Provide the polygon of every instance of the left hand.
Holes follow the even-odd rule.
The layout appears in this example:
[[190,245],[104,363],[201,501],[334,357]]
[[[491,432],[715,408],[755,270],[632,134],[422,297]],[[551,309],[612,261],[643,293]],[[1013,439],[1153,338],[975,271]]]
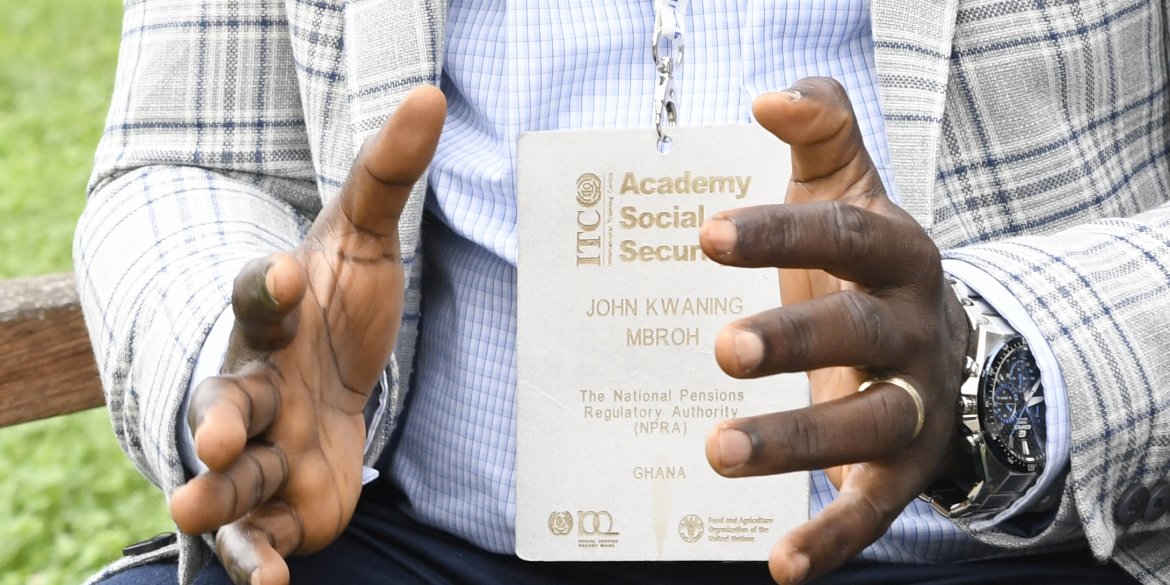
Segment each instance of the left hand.
[[[741,209],[718,214],[702,228],[700,241],[708,257],[734,267],[780,267],[782,306],[732,323],[716,337],[715,356],[720,366],[733,377],[752,378],[784,372],[808,371],[813,405],[802,409],[722,422],[707,438],[706,451],[709,462],[719,474],[735,478],[824,468],[840,491],[837,499],[817,516],[782,537],[772,550],[768,565],[776,583],[798,583],[838,568],[880,537],[906,506],[944,470],[953,444],[956,406],[969,334],[965,314],[944,280],[938,249],[923,229],[887,197],[878,173],[865,149],[847,96],[835,80],[804,79],[785,92],[762,95],[754,104],[754,115],[763,127],[791,146],[793,174],[784,204]],[[925,410],[925,424],[916,437],[917,407],[908,392],[892,384],[879,384],[860,394],[856,389],[865,379],[900,375],[920,391]]]

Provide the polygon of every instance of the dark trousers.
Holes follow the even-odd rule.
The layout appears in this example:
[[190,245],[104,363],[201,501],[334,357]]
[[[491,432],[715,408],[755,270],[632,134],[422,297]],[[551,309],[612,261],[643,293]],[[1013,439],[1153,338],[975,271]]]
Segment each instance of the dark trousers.
[[[416,522],[403,512],[401,496],[381,480],[366,488],[350,527],[333,545],[314,555],[289,559],[292,584],[489,585],[615,584],[619,583],[676,585],[699,584],[772,584],[765,563],[680,562],[532,563],[511,556],[488,553],[455,537]],[[1038,556],[951,565],[915,565],[855,562],[818,581],[815,585],[877,584],[900,585],[917,584],[946,585],[988,584],[995,585],[1083,584],[1088,585],[1134,584],[1138,582],[1113,565],[1096,565],[1088,554]],[[176,563],[149,565],[129,570],[105,581],[102,585],[137,585],[176,584]],[[200,572],[196,585],[232,585],[219,563],[213,563]]]

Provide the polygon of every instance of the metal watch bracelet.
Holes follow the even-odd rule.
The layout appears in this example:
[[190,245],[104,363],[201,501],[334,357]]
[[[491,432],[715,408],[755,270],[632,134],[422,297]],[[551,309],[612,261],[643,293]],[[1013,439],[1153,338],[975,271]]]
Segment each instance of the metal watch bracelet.
[[974,355],[966,357],[965,378],[961,386],[958,411],[962,450],[973,458],[974,475],[968,480],[961,479],[940,481],[919,497],[948,518],[976,518],[994,515],[1008,506],[1022,495],[1036,480],[1038,472],[1017,472],[1006,467],[991,453],[979,419],[978,404],[979,385],[983,367],[992,351],[1004,341],[1019,335],[982,297],[961,282],[951,279],[950,283],[967,316],[971,333],[976,339]]

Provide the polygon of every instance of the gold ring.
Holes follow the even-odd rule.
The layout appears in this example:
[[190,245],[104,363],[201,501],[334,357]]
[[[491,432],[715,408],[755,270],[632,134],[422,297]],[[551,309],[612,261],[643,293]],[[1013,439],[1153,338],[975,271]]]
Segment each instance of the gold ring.
[[886,383],[899,387],[908,393],[914,401],[917,411],[917,421],[912,438],[916,438],[924,425],[925,413],[924,405],[920,394],[914,386],[902,377],[894,376],[889,377],[875,378],[864,381],[858,388],[858,392],[862,392],[876,384]]

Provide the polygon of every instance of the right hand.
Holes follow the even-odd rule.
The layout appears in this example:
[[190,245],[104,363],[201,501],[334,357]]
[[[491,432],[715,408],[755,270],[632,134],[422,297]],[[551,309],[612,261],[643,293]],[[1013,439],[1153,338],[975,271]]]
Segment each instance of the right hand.
[[[760,125],[791,145],[792,175],[784,203],[720,212],[704,225],[700,240],[709,258],[730,266],[781,268],[781,306],[731,323],[716,337],[715,357],[722,370],[737,378],[757,378],[784,372],[808,371],[812,406],[722,422],[708,437],[706,448],[711,467],[726,477],[744,477],[823,469],[839,493],[820,513],[782,536],[772,549],[768,565],[776,583],[801,583],[836,569],[881,537],[900,513],[944,471],[955,452],[954,416],[969,333],[966,315],[945,280],[937,246],[918,223],[889,199],[865,144],[843,86],[827,77],[799,80],[792,89],[757,97],[753,112]],[[919,398],[888,382],[859,393],[861,381],[894,375],[909,380]]]
[[317,217],[306,239],[291,253],[279,253],[249,263],[235,280],[232,305],[236,319],[222,375],[204,380],[193,392],[189,414],[197,455],[210,469],[174,492],[169,503],[174,521],[185,534],[215,532],[218,557],[236,584],[284,585],[290,580],[284,556],[319,551],[341,534],[350,521],[359,497],[366,430],[362,412],[391,355],[402,313],[403,275],[397,222],[411,190],[433,157],[445,116],[445,99],[435,87],[425,86],[412,92],[380,131],[363,146],[340,193]]

